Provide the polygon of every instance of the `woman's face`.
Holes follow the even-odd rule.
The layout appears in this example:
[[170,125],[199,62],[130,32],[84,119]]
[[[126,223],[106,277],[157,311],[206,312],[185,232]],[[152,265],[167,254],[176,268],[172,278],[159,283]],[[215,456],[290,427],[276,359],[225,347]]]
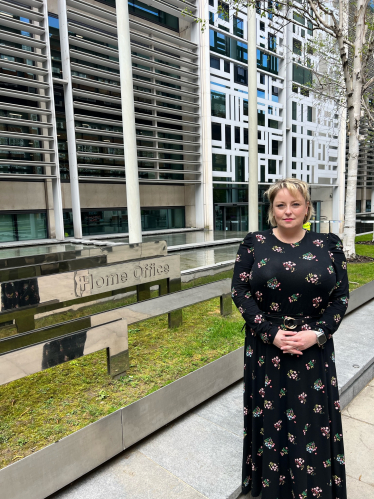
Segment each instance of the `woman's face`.
[[284,188],[277,193],[273,202],[273,212],[276,223],[277,226],[283,228],[293,228],[302,227],[306,215],[308,210],[308,204],[305,200],[300,192],[298,190],[296,196],[292,195],[288,189]]

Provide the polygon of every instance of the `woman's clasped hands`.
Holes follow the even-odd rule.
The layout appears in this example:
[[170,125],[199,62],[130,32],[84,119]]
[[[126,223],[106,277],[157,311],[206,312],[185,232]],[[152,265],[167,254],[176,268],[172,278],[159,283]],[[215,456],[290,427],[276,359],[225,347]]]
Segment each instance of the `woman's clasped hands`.
[[303,351],[317,343],[317,336],[315,330],[305,330],[296,332],[291,330],[286,330],[278,329],[278,333],[276,335],[274,339],[273,344],[279,348],[285,353],[300,355],[303,355]]

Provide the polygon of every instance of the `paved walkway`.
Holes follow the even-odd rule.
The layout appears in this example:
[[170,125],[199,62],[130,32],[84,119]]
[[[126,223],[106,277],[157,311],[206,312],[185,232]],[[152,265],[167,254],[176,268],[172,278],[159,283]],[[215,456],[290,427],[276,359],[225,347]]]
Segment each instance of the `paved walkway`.
[[[242,381],[240,381],[144,440],[63,490],[53,495],[49,499],[227,499],[245,498],[240,493],[242,437]],[[343,411],[343,421],[347,467],[348,499],[374,499],[374,379],[352,401]]]

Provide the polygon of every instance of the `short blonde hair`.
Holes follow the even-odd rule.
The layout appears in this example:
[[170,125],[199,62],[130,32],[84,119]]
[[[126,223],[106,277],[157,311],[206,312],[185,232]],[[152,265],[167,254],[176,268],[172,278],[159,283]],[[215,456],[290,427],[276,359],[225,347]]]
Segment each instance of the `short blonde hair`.
[[297,193],[301,193],[306,203],[308,203],[308,210],[306,215],[304,219],[304,223],[308,222],[314,214],[314,209],[312,205],[308,184],[301,180],[294,178],[287,178],[285,179],[278,179],[275,183],[271,185],[265,193],[269,200],[270,204],[268,212],[268,221],[271,226],[276,226],[276,223],[273,210],[273,203],[275,198],[279,191],[283,189],[287,189],[294,197]]

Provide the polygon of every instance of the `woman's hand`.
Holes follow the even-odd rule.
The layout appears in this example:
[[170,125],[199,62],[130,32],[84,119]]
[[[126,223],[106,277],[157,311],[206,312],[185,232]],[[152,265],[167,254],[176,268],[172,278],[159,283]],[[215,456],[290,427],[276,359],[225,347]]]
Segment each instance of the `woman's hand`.
[[310,347],[317,343],[317,336],[315,331],[311,330],[305,330],[297,332],[291,331],[286,331],[279,329],[274,339],[273,343],[285,353],[297,354],[298,355],[303,355],[302,350],[305,350]]

